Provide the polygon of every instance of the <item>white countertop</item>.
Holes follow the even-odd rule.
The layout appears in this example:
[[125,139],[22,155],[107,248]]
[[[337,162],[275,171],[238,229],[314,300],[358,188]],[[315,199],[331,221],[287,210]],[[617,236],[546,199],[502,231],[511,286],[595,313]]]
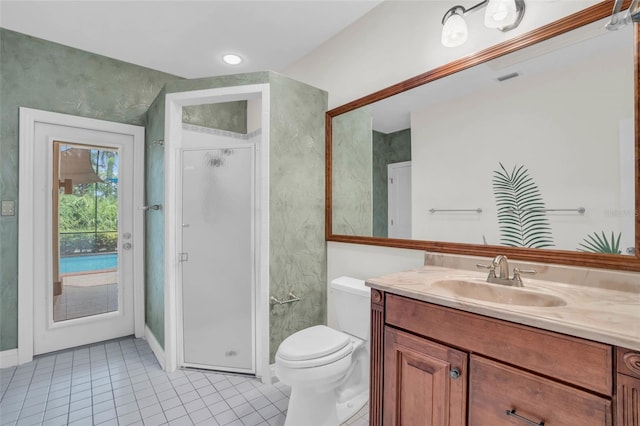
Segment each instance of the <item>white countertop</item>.
[[562,283],[533,279],[523,276],[524,290],[553,295],[561,298],[567,303],[562,306],[545,307],[504,304],[467,298],[435,283],[439,281],[456,279],[476,282],[480,285],[499,287],[494,290],[499,292],[503,285],[486,283],[487,273],[432,266],[424,266],[413,270],[367,279],[367,285],[378,290],[465,311],[600,342],[636,350],[640,350],[640,293]]

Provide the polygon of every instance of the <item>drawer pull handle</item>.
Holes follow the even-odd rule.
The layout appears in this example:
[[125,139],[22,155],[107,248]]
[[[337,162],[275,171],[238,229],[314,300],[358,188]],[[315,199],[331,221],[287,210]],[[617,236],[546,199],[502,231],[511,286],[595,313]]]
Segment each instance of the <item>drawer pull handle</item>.
[[544,421],[536,422],[520,415],[516,413],[516,409],[509,409],[511,410],[506,410],[505,412],[507,416],[513,416],[517,418],[518,419],[522,420],[528,424],[538,426],[544,426]]
[[450,378],[454,379],[458,379],[461,375],[461,373],[459,369],[457,368],[452,368],[449,373]]

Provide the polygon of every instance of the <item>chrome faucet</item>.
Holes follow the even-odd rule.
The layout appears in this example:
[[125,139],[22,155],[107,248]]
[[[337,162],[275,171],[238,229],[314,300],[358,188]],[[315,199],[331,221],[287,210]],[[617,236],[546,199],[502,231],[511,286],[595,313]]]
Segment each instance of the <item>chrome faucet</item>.
[[[487,279],[488,283],[500,284],[517,287],[523,287],[523,284],[521,276],[522,273],[531,274],[535,274],[536,270],[522,270],[518,268],[514,268],[513,278],[509,278],[509,269],[507,256],[501,255],[497,255],[492,261],[490,265],[477,264],[477,267],[489,269],[489,273]],[[498,269],[498,276],[496,276],[496,269]]]

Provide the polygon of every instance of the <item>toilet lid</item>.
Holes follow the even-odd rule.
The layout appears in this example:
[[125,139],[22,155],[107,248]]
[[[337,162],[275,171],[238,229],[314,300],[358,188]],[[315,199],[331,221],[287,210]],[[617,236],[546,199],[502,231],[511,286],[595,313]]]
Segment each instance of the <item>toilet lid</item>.
[[348,335],[323,325],[318,325],[299,331],[288,337],[280,344],[278,351],[278,355],[281,359],[289,361],[301,361],[319,358],[335,353],[346,347],[350,343],[350,339]]

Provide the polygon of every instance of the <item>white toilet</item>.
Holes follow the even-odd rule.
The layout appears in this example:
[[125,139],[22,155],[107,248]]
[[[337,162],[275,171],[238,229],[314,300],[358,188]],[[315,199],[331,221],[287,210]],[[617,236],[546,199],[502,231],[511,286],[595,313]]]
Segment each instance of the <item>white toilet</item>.
[[339,425],[361,409],[368,400],[369,388],[369,340],[370,318],[370,290],[362,280],[346,277],[341,277],[332,281],[330,288],[332,295],[339,331],[323,325],[314,326],[297,332],[288,337],[281,343],[275,356],[276,376],[284,383],[291,387],[291,392],[285,426],[335,426]]

